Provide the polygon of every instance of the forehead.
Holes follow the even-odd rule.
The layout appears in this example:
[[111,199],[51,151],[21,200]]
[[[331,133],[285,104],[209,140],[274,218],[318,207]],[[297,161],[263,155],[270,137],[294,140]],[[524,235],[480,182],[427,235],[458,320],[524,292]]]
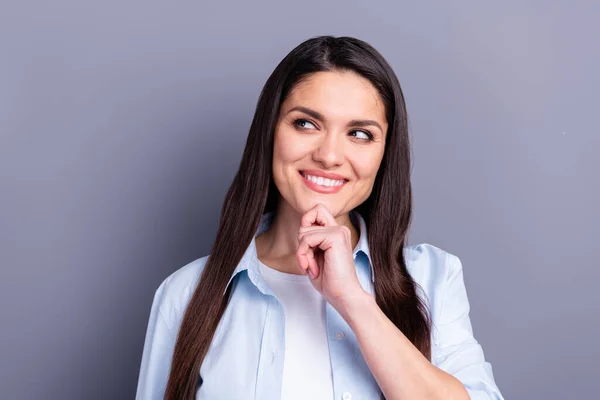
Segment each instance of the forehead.
[[356,119],[364,118],[375,119],[385,125],[385,107],[377,89],[367,79],[352,71],[329,71],[313,73],[293,88],[282,106],[282,111],[298,105],[306,106],[324,114],[327,118]]

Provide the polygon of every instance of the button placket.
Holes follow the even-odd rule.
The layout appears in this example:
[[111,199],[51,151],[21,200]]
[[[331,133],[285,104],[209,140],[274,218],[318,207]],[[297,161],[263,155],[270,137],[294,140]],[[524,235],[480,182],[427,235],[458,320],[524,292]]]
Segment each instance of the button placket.
[[283,310],[280,303],[275,296],[266,295],[265,298],[268,302],[267,315],[263,331],[263,338],[261,346],[261,360],[258,367],[259,369],[256,383],[255,394],[256,399],[276,398],[280,395],[281,387],[281,380],[275,378],[281,375],[281,359],[279,356],[283,350],[284,339],[283,334]]

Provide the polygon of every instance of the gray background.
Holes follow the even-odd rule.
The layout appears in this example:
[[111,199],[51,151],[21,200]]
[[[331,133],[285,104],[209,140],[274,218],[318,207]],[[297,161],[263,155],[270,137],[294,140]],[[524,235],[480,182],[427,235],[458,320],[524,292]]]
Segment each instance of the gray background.
[[593,398],[597,393],[600,325],[598,314],[599,178],[598,94],[600,69],[598,3],[573,1],[435,2],[310,1],[294,2],[157,2],[56,0],[52,2],[2,1],[0,8],[0,399],[79,399],[134,398],[145,331],[153,293],[166,275],[208,252],[215,235],[221,203],[238,164],[260,89],[279,60],[301,41],[319,34],[352,35],[370,42],[389,60],[399,77],[407,99],[414,150],[415,215],[410,243],[428,242],[460,256],[463,263],[475,336],[482,344],[504,396],[510,399],[542,399]]

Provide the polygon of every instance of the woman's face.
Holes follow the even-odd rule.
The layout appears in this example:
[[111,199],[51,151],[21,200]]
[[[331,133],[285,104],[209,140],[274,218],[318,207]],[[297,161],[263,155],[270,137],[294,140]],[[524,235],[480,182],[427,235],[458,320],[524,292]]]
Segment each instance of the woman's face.
[[281,106],[279,119],[275,128],[273,162],[273,179],[284,201],[299,213],[303,214],[318,203],[323,203],[335,217],[348,212],[365,201],[369,197],[384,153],[387,124],[384,105],[375,87],[366,79],[354,72],[336,72],[316,72],[295,87]]

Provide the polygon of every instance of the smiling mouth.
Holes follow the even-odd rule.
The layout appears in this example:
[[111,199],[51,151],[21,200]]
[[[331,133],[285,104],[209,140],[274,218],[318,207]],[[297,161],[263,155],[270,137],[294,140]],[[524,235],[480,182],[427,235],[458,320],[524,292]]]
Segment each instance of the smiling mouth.
[[300,174],[305,180],[310,182],[315,185],[324,189],[332,189],[334,190],[342,187],[342,186],[349,181],[346,179],[333,179],[325,178],[318,176],[307,174],[303,171],[299,171]]

